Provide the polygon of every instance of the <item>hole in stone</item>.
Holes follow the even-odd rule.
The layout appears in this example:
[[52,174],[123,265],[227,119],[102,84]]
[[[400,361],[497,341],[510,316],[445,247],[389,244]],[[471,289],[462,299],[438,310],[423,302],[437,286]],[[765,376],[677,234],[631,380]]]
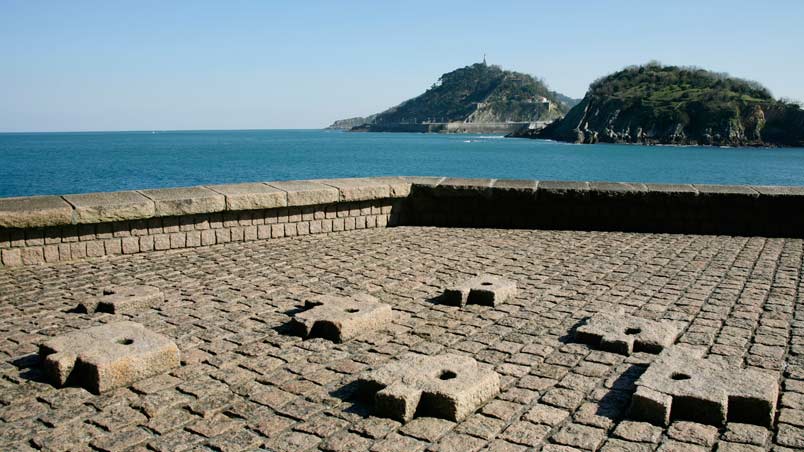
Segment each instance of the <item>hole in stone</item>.
[[115,294],[115,291],[112,289],[103,289],[102,294],[106,296]]
[[456,378],[456,373],[448,370],[444,370],[439,374],[438,378],[442,380],[448,380]]
[[130,345],[134,342],[132,339],[126,338],[122,338],[124,339],[119,339],[116,341],[118,344],[125,345]]
[[489,286],[494,285],[490,282],[482,282],[481,285],[484,286]]
[[628,328],[625,330],[625,334],[628,335],[635,335],[641,333],[641,329],[639,328]]
[[355,313],[359,312],[359,309],[353,308],[352,308],[345,309],[345,312],[350,313]]
[[691,378],[690,375],[682,373],[676,372],[671,375],[671,379],[676,380],[686,380]]

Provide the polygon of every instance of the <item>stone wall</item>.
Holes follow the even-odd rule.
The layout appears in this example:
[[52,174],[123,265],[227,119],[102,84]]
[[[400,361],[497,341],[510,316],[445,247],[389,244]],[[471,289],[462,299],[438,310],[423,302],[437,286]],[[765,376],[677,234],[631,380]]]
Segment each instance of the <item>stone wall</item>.
[[323,181],[278,182],[270,184],[242,184],[140,191],[0,199],[0,266],[31,265],[95,257],[204,246],[239,241],[261,240],[380,227],[400,223],[399,212],[411,185],[397,178],[376,178]]
[[104,256],[203,246],[239,241],[259,240],[399,225],[589,230],[804,237],[804,187],[731,186],[476,179],[457,179],[438,177],[389,177],[375,178],[274,182],[73,195],[0,198],[0,266],[21,266]]

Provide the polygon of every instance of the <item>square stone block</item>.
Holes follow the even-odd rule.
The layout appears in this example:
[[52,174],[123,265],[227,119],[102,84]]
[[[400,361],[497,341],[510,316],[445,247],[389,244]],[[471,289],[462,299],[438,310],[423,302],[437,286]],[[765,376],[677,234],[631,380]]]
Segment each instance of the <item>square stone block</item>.
[[24,197],[4,198],[0,199],[0,228],[25,228],[67,225],[72,223],[73,208],[65,200],[57,196],[34,196],[30,197]]
[[242,210],[268,209],[287,206],[287,196],[286,192],[277,188],[261,183],[244,183],[240,184],[212,185],[207,187],[213,190],[224,195],[226,200],[226,209],[231,211]]
[[515,295],[517,290],[515,282],[510,280],[490,275],[485,274],[467,280],[444,291],[443,298],[444,303],[462,307],[468,304],[478,304],[490,306],[496,306],[503,303],[509,298]]
[[127,386],[137,381],[166,372],[180,365],[180,353],[174,342],[165,336],[150,331],[138,323],[123,321],[104,325],[70,333],[50,339],[39,346],[39,353],[43,360],[44,371],[56,386],[73,385],[81,386],[94,393],[99,394],[115,388]]
[[149,308],[164,301],[164,295],[161,289],[151,286],[111,286],[101,290],[99,295],[87,298],[80,303],[76,310],[83,313],[103,312],[117,314],[133,314]]
[[375,410],[378,415],[395,419],[402,422],[408,422],[416,415],[442,418],[454,421],[462,421],[500,392],[500,376],[489,368],[480,365],[471,357],[454,354],[445,354],[433,356],[409,354],[400,359],[387,364],[362,376],[360,381],[369,392],[374,393]]
[[319,296],[306,302],[306,310],[295,315],[292,321],[304,337],[319,337],[331,340],[335,342],[343,342],[351,339],[359,335],[379,329],[389,322],[392,317],[392,310],[390,306],[379,302],[376,298],[366,294],[358,294],[351,297],[347,297],[328,295]]
[[718,426],[722,426],[728,421],[772,427],[779,390],[778,383],[775,377],[759,371],[743,368],[715,359],[703,359],[700,349],[684,345],[677,345],[664,350],[636,382],[636,391],[632,398],[630,413],[632,418],[663,426],[669,425],[671,421],[682,420]]
[[75,208],[75,217],[78,224],[91,224],[105,222],[142,219],[153,217],[155,212],[154,202],[143,195],[132,191],[124,191],[120,192],[96,193],[68,195],[63,197]]
[[226,205],[224,196],[214,191],[204,187],[182,187],[174,188],[143,190],[140,192],[154,202],[156,215],[161,217],[168,216],[176,216],[205,213],[211,213],[224,211]]
[[269,186],[282,190],[287,193],[287,206],[301,206],[334,203],[339,201],[340,192],[337,188],[320,183],[309,181],[281,181],[277,182],[270,182]]
[[679,325],[674,322],[665,320],[655,321],[621,313],[600,312],[585,321],[585,323],[577,328],[575,336],[577,341],[591,345],[604,350],[626,355],[636,352],[644,352],[656,354],[675,343],[681,332]]

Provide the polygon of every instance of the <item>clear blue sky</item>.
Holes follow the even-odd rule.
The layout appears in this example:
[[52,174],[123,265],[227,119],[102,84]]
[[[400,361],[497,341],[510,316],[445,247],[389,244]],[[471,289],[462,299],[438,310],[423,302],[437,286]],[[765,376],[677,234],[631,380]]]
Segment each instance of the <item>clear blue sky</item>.
[[443,73],[481,60],[485,51],[490,63],[543,77],[554,90],[581,98],[591,80],[626,66],[655,59],[667,64],[695,65],[762,82],[776,95],[804,100],[804,1],[683,0],[661,1],[445,1],[215,1],[157,2],[0,0],[0,131],[129,130],[277,128],[318,128],[340,118],[377,112],[424,91]]

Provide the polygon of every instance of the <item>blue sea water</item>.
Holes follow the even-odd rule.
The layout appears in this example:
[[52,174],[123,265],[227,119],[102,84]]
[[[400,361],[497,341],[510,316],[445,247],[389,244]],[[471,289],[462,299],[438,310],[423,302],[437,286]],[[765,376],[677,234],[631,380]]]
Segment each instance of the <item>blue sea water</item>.
[[462,177],[519,178],[546,180],[624,181],[641,182],[786,185],[804,185],[804,149],[779,149],[688,147],[652,147],[621,145],[576,145],[529,139],[506,139],[496,136],[420,134],[357,133],[317,130],[251,130],[247,131],[198,131],[63,133],[0,133],[0,197],[46,194],[60,194],[254,181],[390,175],[432,175]]

